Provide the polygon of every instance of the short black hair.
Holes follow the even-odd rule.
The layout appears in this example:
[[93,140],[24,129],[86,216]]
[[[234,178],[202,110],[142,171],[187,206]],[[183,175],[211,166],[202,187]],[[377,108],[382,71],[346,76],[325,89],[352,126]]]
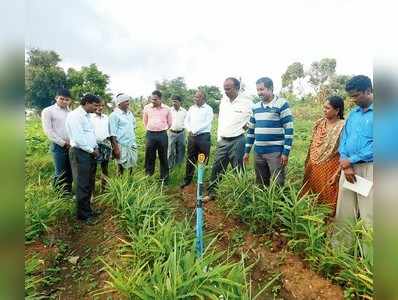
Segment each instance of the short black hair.
[[65,88],[61,88],[57,90],[56,95],[57,96],[59,96],[71,98],[71,95],[69,90]]
[[230,80],[232,81],[236,90],[239,91],[240,89],[240,81],[237,79],[233,77],[229,77],[225,79],[225,81]]
[[85,105],[87,103],[100,103],[101,101],[99,97],[92,94],[88,94],[84,95],[81,99],[80,103],[81,105]]
[[152,95],[157,96],[160,98],[162,98],[162,93],[158,90],[156,90],[152,92]]
[[263,78],[259,78],[256,82],[256,86],[258,84],[263,84],[265,88],[270,89],[268,90],[273,90],[273,83],[272,79],[271,79],[268,77],[261,77]]
[[180,102],[182,102],[182,98],[178,95],[174,95],[170,98],[173,100],[176,100]]
[[339,111],[338,115],[340,119],[344,119],[344,101],[342,97],[336,95],[332,95],[327,98],[327,100],[329,103],[334,109]]
[[348,92],[354,91],[363,92],[364,92],[369,89],[371,91],[373,90],[372,85],[371,79],[367,76],[363,75],[359,75],[352,77],[346,84],[345,90]]

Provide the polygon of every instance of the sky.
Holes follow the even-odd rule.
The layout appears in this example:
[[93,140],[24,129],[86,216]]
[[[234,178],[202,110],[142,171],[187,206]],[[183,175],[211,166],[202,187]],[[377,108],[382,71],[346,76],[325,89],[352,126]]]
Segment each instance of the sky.
[[79,68],[96,62],[99,69],[110,76],[110,90],[115,94],[123,92],[135,97],[149,95],[155,87],[155,82],[182,76],[190,89],[203,85],[214,85],[221,88],[225,78],[230,76],[241,78],[248,94],[255,94],[255,81],[264,75],[273,79],[276,91],[281,87],[281,76],[289,64],[298,61],[303,63],[306,70],[312,62],[327,57],[337,59],[337,74],[364,74],[372,77],[374,53],[378,47],[371,42],[374,35],[374,23],[366,21],[373,18],[374,8],[371,0],[331,0],[225,1],[221,0],[183,1],[171,0],[165,1],[79,0],[71,1],[49,0],[32,0],[26,2],[25,49],[36,48],[56,51],[62,58],[61,66],[66,69],[70,67]]

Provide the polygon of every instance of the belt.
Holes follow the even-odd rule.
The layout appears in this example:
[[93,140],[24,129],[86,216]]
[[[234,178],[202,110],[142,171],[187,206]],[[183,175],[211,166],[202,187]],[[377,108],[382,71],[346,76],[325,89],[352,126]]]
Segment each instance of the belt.
[[243,136],[243,134],[233,137],[221,137],[222,139],[228,141],[232,141],[239,138]]
[[358,164],[369,163],[373,163],[373,161],[364,161],[362,160],[357,162],[353,165]]
[[170,129],[170,130],[172,133],[176,133],[176,134],[180,133],[184,131],[184,129],[178,131]]
[[189,136],[196,137],[204,135],[208,135],[211,133],[209,132],[206,132],[197,134],[192,134]]
[[166,133],[167,131],[168,130],[157,131],[153,131],[147,130],[148,133],[153,133],[157,134],[162,133]]

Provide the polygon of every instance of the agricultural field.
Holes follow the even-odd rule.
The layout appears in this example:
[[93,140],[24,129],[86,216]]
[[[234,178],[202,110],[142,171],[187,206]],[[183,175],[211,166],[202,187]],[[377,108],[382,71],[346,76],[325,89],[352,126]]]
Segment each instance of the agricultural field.
[[[149,178],[144,175],[143,169],[145,132],[138,112],[137,142],[139,146],[139,163],[132,176],[116,177],[116,166],[112,164],[107,190],[101,195],[98,182],[93,206],[103,212],[94,226],[83,225],[74,219],[75,204],[71,198],[64,198],[51,187],[53,167],[48,143],[41,129],[40,119],[34,118],[26,121],[25,133],[26,145],[25,174],[25,298],[30,299],[373,299],[372,232],[367,232],[360,222],[346,228],[354,233],[355,242],[350,249],[332,247],[331,233],[334,228],[330,221],[328,208],[315,203],[313,196],[299,197],[303,168],[313,122],[322,115],[320,106],[310,103],[298,102],[291,105],[295,119],[293,149],[289,159],[288,181],[284,189],[279,189],[273,183],[267,190],[254,185],[253,158],[242,175],[227,171],[219,187],[216,201],[205,203],[205,252],[201,260],[195,257],[195,209],[196,187],[192,185],[180,191],[179,186],[184,176],[185,166],[177,167],[170,175],[170,186],[161,186],[156,176]],[[213,125],[211,160],[205,171],[205,180],[209,178],[211,165],[215,150],[216,123]]]

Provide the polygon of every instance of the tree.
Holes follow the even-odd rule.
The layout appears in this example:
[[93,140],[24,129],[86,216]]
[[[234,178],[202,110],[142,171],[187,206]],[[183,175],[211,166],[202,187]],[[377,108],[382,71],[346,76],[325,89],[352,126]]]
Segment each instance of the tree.
[[345,86],[347,82],[351,77],[352,76],[344,75],[338,75],[334,74],[330,76],[328,80],[321,85],[318,93],[316,96],[315,100],[316,102],[323,103],[326,99],[328,97],[332,95],[338,95],[344,98],[346,97]]
[[309,82],[313,87],[316,93],[318,93],[319,92],[322,85],[328,78],[334,74],[335,74],[336,64],[336,59],[332,58],[323,58],[318,62],[316,61],[311,64],[311,67],[309,71]]
[[295,63],[290,64],[285,72],[282,76],[282,88],[287,88],[290,93],[292,93],[293,89],[293,85],[294,81],[305,76],[304,73],[304,68],[302,63],[298,62],[293,62]]
[[66,76],[64,70],[57,65],[61,60],[58,54],[53,51],[45,51],[37,49],[32,49],[27,54],[28,56],[25,67],[25,101],[27,106],[33,108],[42,109],[52,104],[58,89],[66,86]]
[[[182,105],[187,108],[193,104],[193,99],[197,89],[188,89],[186,85],[185,81],[183,77],[178,77],[171,80],[164,80],[160,82],[155,83],[157,89],[162,92],[162,97],[167,104],[171,106],[171,96],[176,95],[182,97]],[[221,92],[217,86],[211,86],[204,85],[197,88],[202,89],[205,94],[208,104],[212,107],[215,112],[218,112],[218,103],[222,96]]]
[[31,49],[28,53],[27,63],[29,66],[38,67],[42,67],[46,68],[53,66],[57,66],[60,61],[61,63],[61,59],[60,56],[56,52],[51,50],[51,51],[36,49]]
[[170,103],[171,103],[171,100],[170,100],[173,95],[177,95],[183,98],[185,98],[186,95],[188,91],[185,81],[183,77],[177,77],[177,78],[170,80],[166,80],[166,79],[160,82],[156,82],[155,85],[157,90],[161,91],[163,100]]
[[109,83],[109,76],[100,71],[94,63],[89,66],[82,67],[80,71],[76,70],[70,67],[67,72],[67,85],[71,92],[73,99],[79,99],[85,94],[89,93],[97,95],[103,99],[108,101],[112,99],[112,95],[107,91],[107,86]]

